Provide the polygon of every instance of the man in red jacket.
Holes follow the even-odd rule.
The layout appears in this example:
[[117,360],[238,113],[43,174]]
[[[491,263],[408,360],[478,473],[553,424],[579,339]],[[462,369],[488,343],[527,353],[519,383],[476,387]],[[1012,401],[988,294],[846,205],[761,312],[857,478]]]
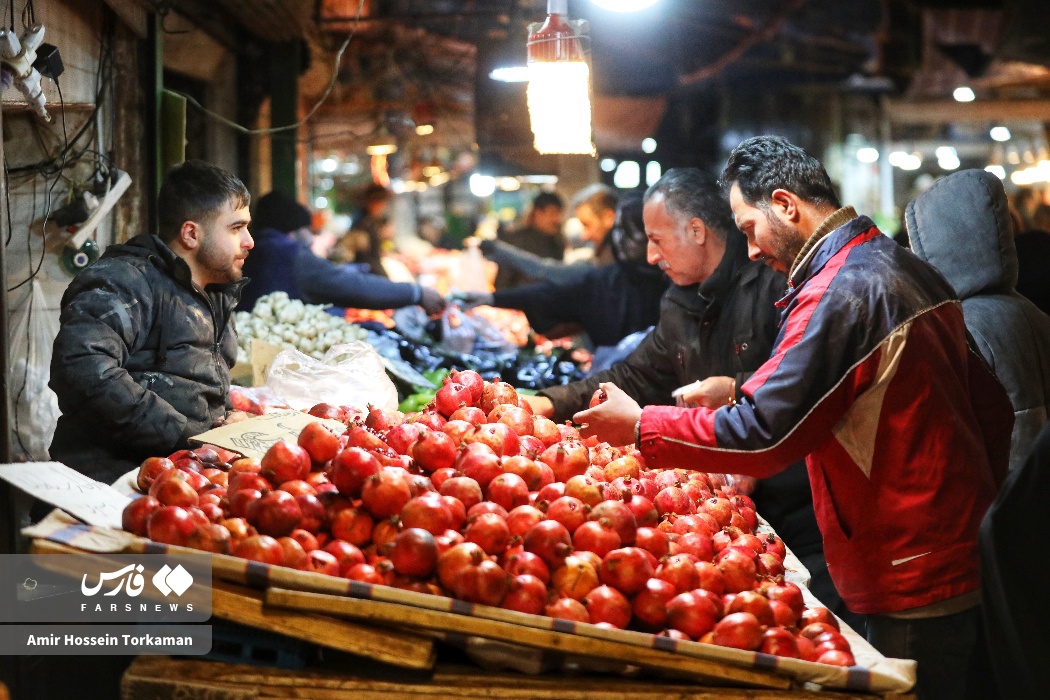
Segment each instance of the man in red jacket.
[[739,390],[740,401],[718,409],[650,406],[643,409],[613,384],[604,385],[609,401],[573,417],[601,439],[616,444],[636,442],[651,468],[681,467],[768,477],[805,455],[829,571],[849,609],[869,615],[869,640],[885,654],[918,660],[918,692],[922,698],[961,698],[980,629],[980,585],[976,534],[982,517],[994,497],[1008,461],[1012,412],[1006,393],[968,342],[960,306],[949,284],[932,268],[882,234],[871,220],[840,204],[822,165],[802,150],[777,137],[755,137],[740,144],[731,155],[722,177],[738,227],[747,235],[749,255],[788,275],[789,291],[777,304],[784,314],[771,356]]

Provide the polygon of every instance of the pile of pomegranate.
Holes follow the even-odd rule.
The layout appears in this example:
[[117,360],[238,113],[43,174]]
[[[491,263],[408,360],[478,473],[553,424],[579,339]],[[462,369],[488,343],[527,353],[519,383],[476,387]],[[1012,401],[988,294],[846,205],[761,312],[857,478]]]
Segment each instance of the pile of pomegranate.
[[365,420],[351,420],[342,409],[322,403],[309,411],[313,415],[344,420],[348,430],[337,436],[319,421],[306,426],[295,443],[279,441],[259,461],[208,447],[145,460],[138,473],[138,487],[149,494],[133,500],[123,512],[124,529],[159,542],[233,555],[261,562],[558,618],[842,666],[855,664],[835,617],[823,608],[806,609],[799,586],[784,580],[785,544],[773,534],[755,535],[757,517],[752,500],[728,485],[723,475],[676,470],[649,471],[637,450],[581,438],[576,429],[535,415],[509,384],[466,371],[452,373],[426,411],[404,415],[371,407]]

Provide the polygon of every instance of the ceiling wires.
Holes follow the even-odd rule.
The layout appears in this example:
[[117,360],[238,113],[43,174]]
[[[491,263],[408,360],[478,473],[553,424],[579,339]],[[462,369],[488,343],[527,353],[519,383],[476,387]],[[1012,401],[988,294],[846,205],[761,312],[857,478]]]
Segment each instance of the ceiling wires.
[[332,74],[324,92],[320,98],[303,118],[294,124],[260,129],[251,129],[209,110],[201,105],[194,97],[178,91],[168,90],[186,99],[188,103],[200,110],[206,117],[225,125],[240,133],[248,135],[260,135],[278,133],[297,129],[307,123],[326,101],[330,95],[338,79],[338,75],[343,55],[357,31],[363,10],[365,0],[359,0],[357,11],[352,30],[336,52]]

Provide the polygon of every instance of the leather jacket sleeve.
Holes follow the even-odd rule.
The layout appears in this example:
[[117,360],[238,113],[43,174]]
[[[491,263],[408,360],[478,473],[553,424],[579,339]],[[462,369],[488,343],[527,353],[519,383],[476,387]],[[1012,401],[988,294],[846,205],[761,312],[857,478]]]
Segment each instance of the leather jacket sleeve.
[[156,393],[137,382],[124,367],[132,351],[142,346],[150,330],[154,310],[152,291],[139,271],[128,275],[107,275],[103,265],[85,270],[74,279],[66,293],[61,314],[61,327],[55,341],[52,359],[50,386],[56,391],[62,412],[94,416],[102,439],[131,448],[165,455],[181,441],[188,420]]

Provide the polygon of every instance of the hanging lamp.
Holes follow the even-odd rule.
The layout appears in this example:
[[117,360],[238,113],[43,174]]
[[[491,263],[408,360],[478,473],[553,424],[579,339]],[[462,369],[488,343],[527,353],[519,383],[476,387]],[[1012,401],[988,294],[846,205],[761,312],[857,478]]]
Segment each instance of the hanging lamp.
[[544,23],[531,25],[527,45],[529,82],[527,90],[527,101],[536,150],[542,154],[594,154],[595,150],[592,140],[589,66],[582,45],[583,21],[570,21],[567,16],[568,0],[548,0],[548,15]]

